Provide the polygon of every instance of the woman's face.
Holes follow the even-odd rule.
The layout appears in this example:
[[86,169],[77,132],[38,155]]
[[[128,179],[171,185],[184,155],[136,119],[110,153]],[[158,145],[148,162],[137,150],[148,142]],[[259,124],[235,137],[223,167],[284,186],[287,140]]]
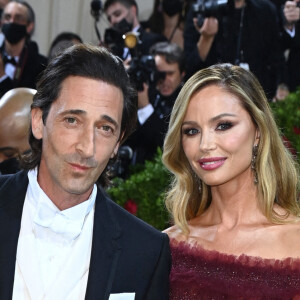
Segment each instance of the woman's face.
[[187,111],[182,124],[182,144],[184,152],[193,170],[207,185],[214,186],[221,185],[234,180],[242,180],[242,182],[247,178],[253,181],[253,175],[251,169],[252,150],[254,145],[258,144],[259,140],[259,134],[248,112],[243,108],[239,99],[218,86],[212,85],[202,89],[193,95],[188,106]]

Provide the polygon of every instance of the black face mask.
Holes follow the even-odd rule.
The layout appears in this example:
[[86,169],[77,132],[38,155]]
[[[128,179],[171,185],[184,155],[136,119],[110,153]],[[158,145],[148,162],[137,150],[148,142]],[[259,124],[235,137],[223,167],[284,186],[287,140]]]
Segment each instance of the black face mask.
[[183,2],[180,0],[163,0],[162,3],[163,10],[167,15],[171,17],[175,15],[176,14],[181,12],[183,6]]
[[114,29],[121,34],[124,34],[131,31],[133,28],[133,24],[130,24],[124,17],[121,21],[113,26]]
[[4,23],[2,26],[2,31],[4,35],[8,42],[12,44],[16,44],[23,38],[27,35],[26,26],[27,25],[22,25],[15,23]]

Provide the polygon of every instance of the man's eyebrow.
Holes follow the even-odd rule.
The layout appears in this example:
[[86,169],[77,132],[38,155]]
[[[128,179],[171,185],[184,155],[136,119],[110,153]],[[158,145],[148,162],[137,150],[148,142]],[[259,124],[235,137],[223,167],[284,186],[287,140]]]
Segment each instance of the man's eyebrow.
[[[86,111],[78,109],[71,109],[69,110],[64,111],[59,115],[64,116],[69,114],[78,115],[86,115]],[[119,126],[118,122],[108,115],[101,115],[99,119],[99,121],[101,120],[105,120],[114,125],[118,130]]]
[[69,109],[71,110],[67,110],[60,113],[60,115],[64,116],[65,115],[69,114],[80,115],[86,114],[86,111],[78,109]]
[[103,115],[102,114],[101,119],[103,119],[114,125],[116,128],[117,130],[119,127],[119,126],[118,122],[114,120],[114,119],[107,115]]

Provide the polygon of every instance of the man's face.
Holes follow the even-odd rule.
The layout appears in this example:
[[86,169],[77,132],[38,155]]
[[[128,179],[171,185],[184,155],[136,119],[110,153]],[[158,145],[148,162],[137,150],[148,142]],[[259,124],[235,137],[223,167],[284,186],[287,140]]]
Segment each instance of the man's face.
[[32,130],[35,137],[42,140],[42,152],[38,175],[38,181],[41,187],[51,200],[64,199],[81,199],[81,201],[88,199],[94,184],[105,168],[110,158],[114,157],[118,151],[123,105],[123,95],[120,89],[110,84],[101,81],[78,76],[70,76],[63,81],[60,95],[52,104],[44,126],[42,119],[42,111],[37,108],[32,110]]
[[27,7],[19,3],[13,2],[9,2],[5,7],[2,17],[2,23],[15,23],[21,25],[26,25],[26,30],[29,35],[33,28],[33,23],[29,23],[28,20],[28,14]]
[[125,7],[125,6],[120,3],[116,2],[108,7],[106,11],[107,18],[111,25],[113,26],[120,22],[122,19],[126,19],[127,22],[131,24],[132,24],[134,28],[136,25],[136,10],[134,6],[130,8]]
[[167,73],[165,79],[162,79],[158,81],[157,86],[157,90],[164,96],[170,96],[177,88],[180,84],[183,78],[184,74],[185,73],[181,73],[179,67],[178,63],[168,63],[163,55],[155,55],[155,61],[156,67],[159,72],[163,72]]

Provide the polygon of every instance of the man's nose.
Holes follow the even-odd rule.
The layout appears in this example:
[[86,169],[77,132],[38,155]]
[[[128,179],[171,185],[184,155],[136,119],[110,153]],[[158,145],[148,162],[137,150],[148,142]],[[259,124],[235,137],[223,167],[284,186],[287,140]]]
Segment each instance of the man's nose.
[[118,19],[116,17],[112,16],[110,18],[110,24],[113,26],[118,23]]
[[95,138],[94,129],[90,129],[86,130],[83,130],[82,134],[79,136],[79,140],[77,143],[76,148],[77,152],[79,152],[82,157],[87,158],[91,157],[94,155],[95,149]]

